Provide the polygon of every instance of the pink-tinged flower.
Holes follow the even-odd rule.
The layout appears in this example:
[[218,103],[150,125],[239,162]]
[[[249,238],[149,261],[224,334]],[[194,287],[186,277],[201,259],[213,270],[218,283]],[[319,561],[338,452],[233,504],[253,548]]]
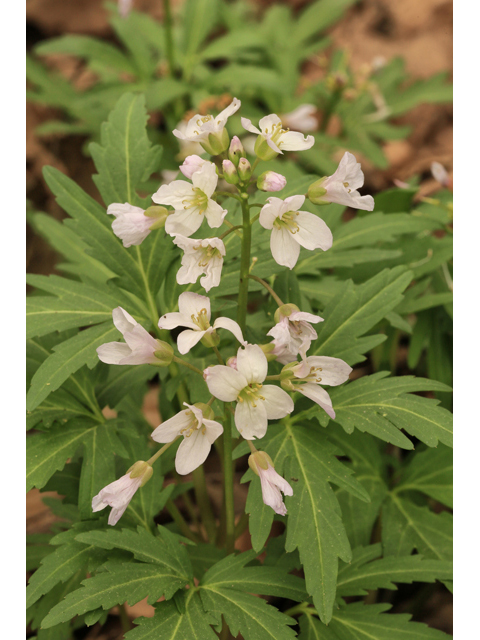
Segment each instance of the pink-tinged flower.
[[260,130],[252,124],[251,120],[241,117],[242,126],[249,132],[258,134],[257,140],[255,144],[255,152],[262,159],[267,160],[284,151],[306,150],[312,147],[314,143],[313,135],[305,137],[301,132],[291,131],[283,127],[282,122],[276,114],[270,114],[259,121]]
[[109,525],[115,525],[120,519],[137,490],[149,480],[153,473],[153,469],[147,462],[141,461],[137,461],[128,471],[125,475],[103,488],[92,500],[92,511],[95,512],[102,510],[108,506],[112,507],[108,520]]
[[[177,136],[180,148],[180,151],[178,155],[178,159],[183,159],[191,155],[198,155],[204,153],[205,150],[203,148],[197,141],[191,141],[184,139]],[[181,134],[185,135],[187,128],[187,123],[183,120],[177,124],[177,131]]]
[[447,188],[451,188],[452,184],[452,181],[448,173],[445,168],[441,163],[437,162],[433,162],[431,165],[431,171],[432,175],[436,181],[440,183],[440,185]]
[[234,98],[231,104],[215,117],[208,115],[204,116],[197,114],[192,117],[188,122],[184,131],[176,128],[172,133],[181,140],[200,143],[205,150],[212,155],[217,155],[229,148],[229,138],[225,126],[229,117],[235,113],[240,108],[241,104],[240,100]]
[[284,516],[288,513],[283,501],[281,491],[286,496],[293,496],[293,490],[289,483],[276,472],[271,458],[264,452],[260,451],[256,451],[248,458],[248,464],[255,474],[260,477],[262,492],[263,503],[270,507],[278,514]]
[[206,459],[213,443],[223,432],[223,428],[221,424],[211,419],[214,413],[210,406],[203,403],[198,403],[191,405],[184,403],[187,408],[161,424],[153,431],[152,438],[156,441],[162,443],[170,443],[182,434],[184,438],[177,451],[175,463],[176,471],[181,475],[186,475],[201,465]]
[[361,196],[357,190],[364,185],[364,175],[359,164],[353,154],[346,152],[342,158],[337,169],[333,175],[322,178],[311,185],[308,190],[308,197],[310,201],[316,204],[322,204],[335,203],[354,208],[367,210],[370,211],[374,209],[374,200],[371,195]]
[[205,164],[210,162],[206,160],[197,155],[190,155],[185,159],[183,163],[179,168],[183,175],[188,179],[192,179],[193,174],[198,171],[200,171]]
[[299,211],[305,200],[305,195],[295,195],[282,200],[275,197],[268,198],[267,203],[261,210],[259,221],[264,228],[272,230],[270,244],[272,255],[276,262],[291,269],[295,266],[299,256],[301,246],[309,250],[313,250],[319,248],[325,251],[332,246],[333,238],[332,233],[323,220],[311,213],[304,211]]
[[225,256],[225,246],[223,241],[219,238],[195,239],[187,238],[179,234],[174,237],[173,242],[183,250],[182,265],[177,273],[176,278],[178,284],[182,284],[195,283],[200,275],[204,274],[200,281],[200,283],[207,292],[213,287],[218,286],[220,282],[224,256]]
[[318,323],[323,321],[322,317],[305,312],[301,312],[294,304],[287,304],[279,308],[275,314],[275,319],[277,324],[266,334],[274,338],[274,348],[272,352],[280,363],[287,364],[296,359],[298,354],[304,359],[312,341],[318,337],[316,332],[310,323]]
[[257,184],[257,188],[266,192],[274,192],[282,190],[286,185],[287,182],[285,177],[275,172],[271,171],[266,171],[258,177]]
[[176,180],[167,185],[162,185],[152,197],[153,201],[159,204],[169,205],[176,209],[174,213],[168,216],[165,225],[165,229],[168,234],[174,236],[179,234],[189,237],[200,227],[205,216],[210,227],[215,228],[220,227],[228,211],[211,199],[217,185],[218,178],[214,163],[206,162],[200,169],[192,174],[192,184],[182,180]]
[[117,307],[112,312],[113,321],[115,326],[123,335],[126,343],[116,342],[106,343],[96,349],[99,359],[108,364],[127,365],[148,364],[163,365],[167,366],[172,361],[173,349],[168,343],[155,339],[121,307]]
[[236,370],[230,366],[219,365],[211,366],[204,370],[204,377],[210,392],[217,398],[225,402],[236,401],[235,418],[236,427],[244,438],[250,440],[263,437],[266,432],[269,419],[281,419],[294,410],[293,401],[287,393],[278,387],[271,385],[263,385],[267,372],[267,360],[261,348],[257,345],[248,344],[237,351]]
[[144,210],[128,203],[123,204],[119,203],[113,203],[108,206],[107,210],[107,214],[116,216],[112,224],[112,229],[116,236],[122,240],[124,246],[127,248],[133,245],[140,245],[149,234],[154,220],[146,216]]
[[158,326],[162,329],[172,329],[180,326],[189,328],[178,335],[177,341],[178,350],[181,354],[185,354],[202,339],[210,346],[216,346],[219,341],[216,329],[223,328],[231,332],[241,344],[245,343],[240,326],[234,320],[224,317],[217,318],[212,326],[210,325],[211,313],[210,301],[208,297],[191,292],[185,292],[180,295],[178,300],[179,312],[167,313],[159,319]]
[[283,368],[282,373],[286,377],[281,382],[282,387],[291,391],[298,391],[321,406],[331,418],[335,419],[335,414],[329,394],[319,385],[337,386],[347,381],[352,369],[347,363],[340,359],[326,356],[310,356],[299,362],[291,363]]
[[118,8],[119,14],[122,18],[126,18],[129,14],[132,8],[133,4],[133,0],[118,0]]
[[282,123],[290,129],[297,131],[303,131],[308,132],[317,130],[318,126],[318,122],[314,115],[317,111],[316,105],[310,104],[302,104],[293,111],[287,114],[282,115]]

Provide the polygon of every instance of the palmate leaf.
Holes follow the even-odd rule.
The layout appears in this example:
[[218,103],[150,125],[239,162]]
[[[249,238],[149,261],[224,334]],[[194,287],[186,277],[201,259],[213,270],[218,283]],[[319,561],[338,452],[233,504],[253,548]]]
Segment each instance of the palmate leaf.
[[402,298],[402,293],[411,281],[412,274],[403,267],[397,267],[390,270],[386,269],[363,284],[356,285],[350,280],[346,282],[339,288],[338,293],[326,307],[322,314],[325,320],[318,331],[319,337],[312,345],[311,355],[326,355],[340,358],[352,365],[365,360],[364,353],[385,340],[386,335],[361,336],[371,329],[390,311],[398,305]]
[[337,590],[337,596],[343,597],[348,596],[367,595],[368,591],[380,588],[389,589],[396,589],[395,583],[430,582],[437,580],[452,579],[453,564],[449,561],[426,559],[420,555],[392,556],[380,558],[383,546],[379,543],[367,547],[360,547],[354,550],[351,564],[341,566],[338,573]]
[[[277,472],[284,476],[293,488],[293,496],[284,498],[289,513],[285,551],[290,552],[297,548],[304,568],[307,590],[313,597],[314,603],[322,618],[329,622],[335,597],[338,557],[347,562],[351,559],[350,547],[342,520],[339,504],[329,482],[347,491],[361,501],[369,502],[369,495],[352,475],[352,471],[335,458],[341,451],[327,439],[325,433],[305,423],[295,424],[288,419],[271,429],[261,445],[273,459]],[[251,514],[250,523],[252,543],[257,550],[263,545],[269,533],[273,519],[273,510],[263,504],[258,478],[252,480],[247,503],[247,511]],[[252,477],[251,472],[247,472],[246,479]]]
[[323,624],[312,615],[303,615],[300,619],[300,633],[299,640],[383,640],[387,639],[392,640],[448,640],[450,636],[441,631],[428,627],[424,624],[410,621],[411,616],[407,614],[388,614],[384,612],[391,608],[390,604],[365,605],[361,603],[354,603],[342,608],[335,613],[328,627]]
[[34,412],[28,412],[26,423],[27,430],[31,429],[41,423],[43,428],[48,427],[54,422],[58,422],[65,423],[69,420],[76,417],[83,417],[92,418],[91,410],[86,407],[63,388],[61,388],[52,393],[36,408]]
[[[429,390],[449,391],[450,388],[436,381],[408,376],[386,378],[389,372],[379,372],[372,375],[363,377],[346,385],[332,390],[331,396],[336,415],[335,419],[349,434],[355,428],[373,435],[385,441],[406,449],[413,449],[413,444],[399,429],[403,429],[429,446],[436,447],[439,441],[449,446],[453,445],[452,414],[447,410],[437,406],[438,401],[413,395],[405,395],[410,392]],[[324,423],[325,417],[318,413],[319,419]]]
[[399,484],[394,488],[397,495],[406,491],[414,490],[419,491],[449,507],[453,507],[453,451],[446,446],[440,445],[438,447],[416,452],[402,471]]

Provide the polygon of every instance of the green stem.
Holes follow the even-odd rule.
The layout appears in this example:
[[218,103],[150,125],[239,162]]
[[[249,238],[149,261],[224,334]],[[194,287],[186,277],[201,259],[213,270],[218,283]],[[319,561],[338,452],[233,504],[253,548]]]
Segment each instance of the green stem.
[[119,610],[119,615],[122,628],[123,632],[126,633],[133,629],[133,626],[131,621],[127,613],[126,609],[125,604],[121,604],[118,606]]
[[235,544],[235,522],[234,505],[233,482],[233,476],[232,443],[231,420],[227,405],[225,402],[223,443],[224,447],[224,497],[226,528],[226,535],[225,546],[227,553],[233,553]]
[[320,132],[325,132],[332,116],[342,96],[342,90],[334,91],[328,102],[324,111],[320,128]]
[[246,319],[248,299],[248,292],[251,246],[251,227],[248,201],[248,197],[242,200],[243,230],[241,256],[240,277],[238,301],[237,320],[243,332],[245,332],[246,326]]
[[165,43],[167,62],[168,60],[169,75],[172,76],[174,75],[175,62],[174,55],[173,37],[172,30],[172,18],[171,11],[170,0],[164,0],[164,10],[165,18],[164,22],[165,30]]
[[196,499],[207,535],[210,542],[214,542],[216,537],[216,523],[210,500],[208,494],[203,466],[201,466],[193,471],[193,476]]
[[182,365],[199,374],[203,377],[203,372],[199,369],[193,365],[188,362],[181,359],[174,355],[173,358],[173,362],[175,362]]
[[179,435],[173,440],[169,443],[166,444],[150,458],[147,462],[151,467],[155,461],[172,445],[182,436]]
[[166,508],[183,535],[193,541],[197,543],[202,541],[201,538],[192,532],[187,523],[178,509],[172,500],[168,500],[166,504]]
[[216,190],[215,195],[219,195],[236,199],[240,201],[242,201],[242,198],[237,194],[231,192],[221,191],[217,191]]
[[289,616],[293,616],[303,614],[315,615],[316,611],[310,607],[308,602],[303,602],[285,611],[284,614]]
[[224,362],[222,357],[217,347],[215,346],[212,347],[216,355],[218,360],[221,365],[224,365]]
[[233,226],[228,229],[228,230],[218,237],[218,238],[222,240],[231,233],[237,231],[238,229],[242,229],[242,225],[236,225],[238,226]]
[[279,307],[284,305],[282,304],[284,304],[277,294],[275,292],[266,281],[256,276],[252,275],[248,275],[248,277],[260,283],[270,294],[274,299]]
[[247,513],[243,513],[235,527],[235,539],[236,539],[241,535],[242,535],[248,526],[249,521],[249,517]]

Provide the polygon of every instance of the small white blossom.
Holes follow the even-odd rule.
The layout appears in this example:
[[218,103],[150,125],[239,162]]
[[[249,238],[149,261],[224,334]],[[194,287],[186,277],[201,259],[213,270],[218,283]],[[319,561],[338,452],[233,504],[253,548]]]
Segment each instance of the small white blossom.
[[432,175],[436,181],[440,183],[444,187],[449,188],[451,184],[451,180],[449,175],[445,168],[441,163],[437,162],[432,162],[431,167],[431,171]]
[[263,385],[267,372],[267,360],[261,348],[257,345],[248,344],[245,348],[238,349],[235,367],[220,365],[211,366],[204,370],[204,377],[210,392],[217,398],[225,402],[236,401],[235,418],[236,427],[244,438],[250,440],[263,437],[266,432],[269,419],[280,419],[293,411],[294,406],[291,398],[285,391],[273,385]]
[[287,114],[282,115],[282,123],[290,129],[297,131],[307,131],[305,132],[315,131],[318,127],[318,122],[314,115],[317,111],[316,105],[310,104],[302,104],[293,111]]
[[268,198],[267,203],[261,210],[259,221],[264,228],[272,230],[270,245],[273,257],[278,264],[293,268],[297,262],[301,246],[309,250],[320,248],[325,251],[331,247],[333,240],[332,233],[323,220],[311,213],[299,210],[305,200],[305,195],[295,195],[282,200],[275,197]]
[[180,167],[180,170],[184,176],[188,179],[192,179],[193,174],[198,171],[200,171],[204,164],[208,163],[210,162],[206,160],[197,155],[190,155],[185,159],[183,163]]
[[213,287],[219,286],[223,264],[223,259],[225,255],[225,246],[221,238],[191,239],[179,234],[174,237],[173,242],[183,250],[182,265],[177,273],[176,278],[178,284],[184,284],[195,283],[200,275],[204,274],[200,281],[200,283],[207,292]]
[[282,499],[281,492],[288,496],[293,496],[293,490],[289,483],[276,472],[271,458],[264,452],[260,451],[256,451],[248,458],[248,464],[255,474],[260,477],[262,492],[262,497],[264,504],[271,507],[277,514],[284,516],[288,513]]
[[124,246],[127,248],[133,245],[140,245],[149,234],[154,220],[146,216],[144,210],[139,207],[130,204],[112,203],[107,207],[107,214],[116,216],[112,224],[112,229],[116,236],[122,240]]
[[335,414],[329,394],[319,385],[336,386],[342,384],[348,379],[352,369],[347,363],[340,359],[326,356],[310,356],[299,362],[285,366],[282,372],[291,371],[292,377],[282,381],[282,386],[287,389],[293,391],[298,391],[321,406],[331,418],[335,419]]
[[232,319],[224,317],[217,318],[212,326],[210,325],[211,313],[210,301],[208,297],[191,292],[185,292],[180,295],[178,300],[179,312],[167,313],[159,319],[158,326],[162,329],[172,329],[180,326],[189,328],[178,335],[177,342],[178,349],[181,354],[185,354],[203,338],[208,336],[214,341],[216,334],[216,329],[223,328],[229,331],[243,344],[244,340],[240,326]]
[[252,124],[251,120],[241,117],[242,126],[248,131],[252,133],[256,133],[264,139],[272,151],[279,153],[286,151],[304,150],[309,149],[313,146],[314,142],[313,136],[304,137],[302,133],[288,130],[283,128],[282,122],[276,114],[273,114],[263,117],[259,122],[260,130]]
[[92,500],[92,511],[95,512],[102,510],[108,506],[112,507],[108,520],[108,524],[114,526],[120,519],[137,490],[147,482],[153,473],[152,467],[146,462],[142,461],[137,461],[129,470],[125,475],[103,488]]
[[[322,317],[305,312],[302,312],[293,305],[283,305],[276,314],[275,319],[277,320],[278,313],[278,323],[266,334],[274,338],[273,342],[275,346],[272,352],[280,363],[285,364],[292,362],[296,358],[299,353],[304,359],[312,341],[318,337],[317,333],[310,323],[318,323],[323,321]],[[282,310],[286,312],[282,314]]]
[[162,185],[152,197],[154,202],[171,206],[175,209],[174,213],[168,216],[165,225],[165,229],[168,234],[173,236],[180,234],[189,237],[200,227],[205,216],[210,227],[215,228],[220,227],[228,211],[211,199],[217,185],[218,178],[214,163],[206,162],[200,169],[192,174],[192,184],[182,180],[177,180],[167,185]]
[[116,342],[112,342],[101,345],[96,350],[100,360],[108,364],[126,365],[149,364],[159,364],[159,359],[155,352],[163,351],[170,346],[154,338],[129,314],[121,307],[117,307],[112,312],[113,321],[115,326],[122,334],[126,343]]
[[213,411],[209,406],[202,403],[191,405],[184,403],[187,408],[161,424],[152,432],[152,439],[161,443],[170,443],[180,435],[184,437],[177,451],[175,463],[176,471],[181,475],[186,475],[201,465],[206,459],[213,443],[223,432],[223,428],[221,424],[211,419]]
[[335,203],[354,208],[367,210],[370,211],[374,209],[374,200],[371,195],[361,196],[357,190],[364,185],[364,175],[359,164],[353,154],[346,152],[342,158],[335,173],[312,184],[308,191],[308,196],[311,201],[317,204]]

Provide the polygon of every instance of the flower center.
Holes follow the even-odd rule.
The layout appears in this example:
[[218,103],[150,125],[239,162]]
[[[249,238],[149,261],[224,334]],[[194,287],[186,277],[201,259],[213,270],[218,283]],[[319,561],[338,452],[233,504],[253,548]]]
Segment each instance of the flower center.
[[201,189],[197,187],[192,187],[192,195],[182,200],[182,204],[184,205],[183,209],[197,208],[199,209],[198,213],[203,215],[208,205],[208,197]]
[[298,225],[295,220],[296,216],[300,215],[298,211],[290,211],[283,214],[281,218],[277,218],[274,222],[275,226],[280,229],[284,228],[288,230],[291,234],[295,234],[300,230]]
[[292,380],[292,382],[301,383],[309,382],[318,384],[321,383],[322,379],[319,374],[323,369],[319,367],[311,367],[309,373],[304,377],[299,380]]
[[284,129],[282,124],[281,122],[272,126],[270,133],[269,134],[268,126],[264,131],[265,134],[269,135],[270,139],[275,143],[280,139],[282,135],[288,132],[289,130],[288,128]]
[[[207,115],[197,119],[196,123],[197,127],[201,130],[204,124],[205,124],[213,119],[211,115]],[[200,131],[195,131],[195,134],[199,135]]]
[[200,252],[198,266],[202,268],[207,267],[211,259],[217,256],[220,256],[220,253],[218,249],[209,245],[207,247],[203,247],[199,245],[194,247],[194,248]]
[[186,411],[186,415],[191,417],[190,425],[180,430],[180,434],[187,438],[191,436],[195,430],[201,429],[202,436],[206,434],[206,427],[200,422],[196,418],[191,410]]
[[260,391],[263,385],[259,383],[250,383],[248,386],[241,390],[237,398],[237,402],[243,402],[245,401],[250,404],[256,408],[258,400],[265,400],[265,397],[260,394]]
[[191,316],[192,321],[199,327],[199,329],[203,331],[208,329],[211,326],[208,319],[207,310],[203,307],[197,315],[193,314]]

